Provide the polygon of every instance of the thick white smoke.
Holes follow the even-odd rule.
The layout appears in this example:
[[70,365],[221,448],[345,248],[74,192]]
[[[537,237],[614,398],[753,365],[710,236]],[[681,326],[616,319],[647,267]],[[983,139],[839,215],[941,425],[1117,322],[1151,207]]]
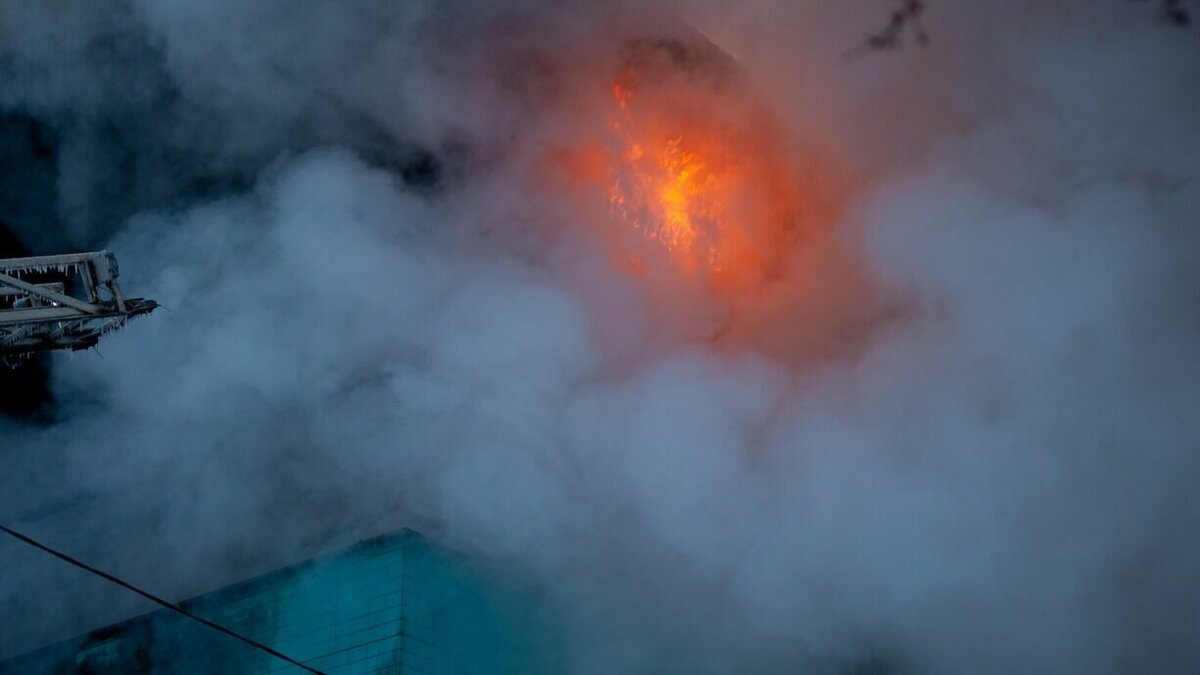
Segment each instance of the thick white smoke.
[[[1,430],[3,519],[170,595],[185,596],[372,535],[409,525],[544,593],[566,636],[561,668],[575,672],[783,672],[878,668],[886,672],[1190,672],[1200,666],[1196,482],[1199,477],[1200,182],[1197,35],[1160,26],[1146,8],[1120,3],[937,3],[928,13],[933,45],[844,65],[839,54],[885,18],[877,7],[791,9],[787,3],[692,3],[646,11],[499,3],[316,3],[304,14],[279,1],[52,6],[0,2],[3,111],[40,120],[61,137],[57,191],[61,229],[9,223],[31,246],[104,243],[120,255],[125,291],[157,299],[175,312],[136,322],[91,354],[54,361],[58,422],[38,428],[11,422]],[[827,141],[854,185],[833,232],[864,284],[828,290],[837,307],[803,308],[753,324],[772,349],[713,347],[695,297],[670,306],[610,264],[586,234],[599,216],[575,205],[531,166],[586,127],[586,82],[609,69],[603,44],[631,35],[677,34],[689,22],[735,56],[756,88],[769,92],[795,142]],[[62,636],[63,614],[79,614],[74,630],[117,617],[108,594],[47,591],[58,572],[5,543],[3,651]],[[411,179],[402,163],[420,148],[437,158],[436,179]],[[824,346],[791,352],[778,343],[812,339]],[[125,194],[130,208],[101,204]]]

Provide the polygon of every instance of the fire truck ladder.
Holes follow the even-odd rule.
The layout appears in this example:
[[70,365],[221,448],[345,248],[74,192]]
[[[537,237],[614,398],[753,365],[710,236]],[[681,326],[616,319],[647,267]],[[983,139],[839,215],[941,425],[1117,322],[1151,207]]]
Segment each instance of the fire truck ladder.
[[117,284],[118,268],[115,256],[107,251],[89,253],[8,259],[0,259],[0,361],[12,365],[35,352],[61,349],[80,350],[94,347],[103,335],[122,327],[129,319],[152,312],[158,305],[154,300],[123,297]]

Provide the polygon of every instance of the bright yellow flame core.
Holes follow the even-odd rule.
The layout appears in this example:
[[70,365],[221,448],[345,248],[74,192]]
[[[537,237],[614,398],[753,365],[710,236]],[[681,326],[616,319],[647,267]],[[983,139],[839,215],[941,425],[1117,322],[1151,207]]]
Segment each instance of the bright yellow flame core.
[[717,208],[710,203],[711,191],[716,188],[719,178],[694,151],[684,149],[682,135],[664,141],[657,151],[648,156],[639,143],[631,143],[622,155],[623,161],[609,189],[609,200],[623,220],[644,231],[650,238],[659,240],[669,249],[675,251],[691,250],[695,246],[703,219],[714,216]]
[[791,224],[792,199],[771,159],[774,148],[764,147],[763,137],[750,133],[717,133],[719,125],[690,118],[686,122],[665,104],[635,111],[634,75],[626,72],[611,88],[617,110],[609,120],[609,163],[607,196],[611,209],[620,220],[666,248],[685,270],[709,272],[714,281],[752,273],[765,274]]

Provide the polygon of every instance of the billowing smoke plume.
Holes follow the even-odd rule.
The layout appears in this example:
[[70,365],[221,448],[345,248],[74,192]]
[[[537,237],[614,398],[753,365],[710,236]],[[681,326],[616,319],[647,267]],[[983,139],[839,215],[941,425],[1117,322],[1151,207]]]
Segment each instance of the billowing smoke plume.
[[[579,672],[1187,672],[1200,668],[1200,547],[1197,543],[1200,434],[1200,184],[1197,34],[1160,25],[1145,7],[1119,2],[929,3],[930,45],[845,63],[840,56],[883,19],[878,3],[692,2],[655,7],[565,2],[339,2],[110,0],[78,4],[0,0],[0,217],[16,248],[47,253],[107,246],[120,255],[125,289],[171,308],[106,339],[100,356],[55,357],[48,370],[46,414],[0,425],[2,520],[179,598],[369,536],[412,525],[504,576],[536,587],[562,628],[561,669]],[[601,242],[614,217],[557,167],[604,128],[608,82],[631,44],[710,41],[732,57],[746,88],[724,93],[734,114],[752,91],[773,113],[788,162],[835,185],[819,231],[789,240],[788,264],[756,294],[716,297],[621,267]],[[124,616],[133,609],[26,551],[0,544],[4,654]],[[17,400],[18,375],[5,376],[5,399]],[[39,397],[37,371],[19,386]]]

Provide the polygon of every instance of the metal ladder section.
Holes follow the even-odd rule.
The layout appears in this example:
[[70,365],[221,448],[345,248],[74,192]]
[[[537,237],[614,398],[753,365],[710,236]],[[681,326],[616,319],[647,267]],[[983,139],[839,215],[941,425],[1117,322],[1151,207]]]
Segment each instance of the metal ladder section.
[[123,297],[117,282],[118,263],[110,251],[8,259],[0,259],[0,360],[11,365],[36,352],[62,349],[79,350],[94,347],[103,335],[122,327],[129,319],[152,312],[158,305],[154,300]]

